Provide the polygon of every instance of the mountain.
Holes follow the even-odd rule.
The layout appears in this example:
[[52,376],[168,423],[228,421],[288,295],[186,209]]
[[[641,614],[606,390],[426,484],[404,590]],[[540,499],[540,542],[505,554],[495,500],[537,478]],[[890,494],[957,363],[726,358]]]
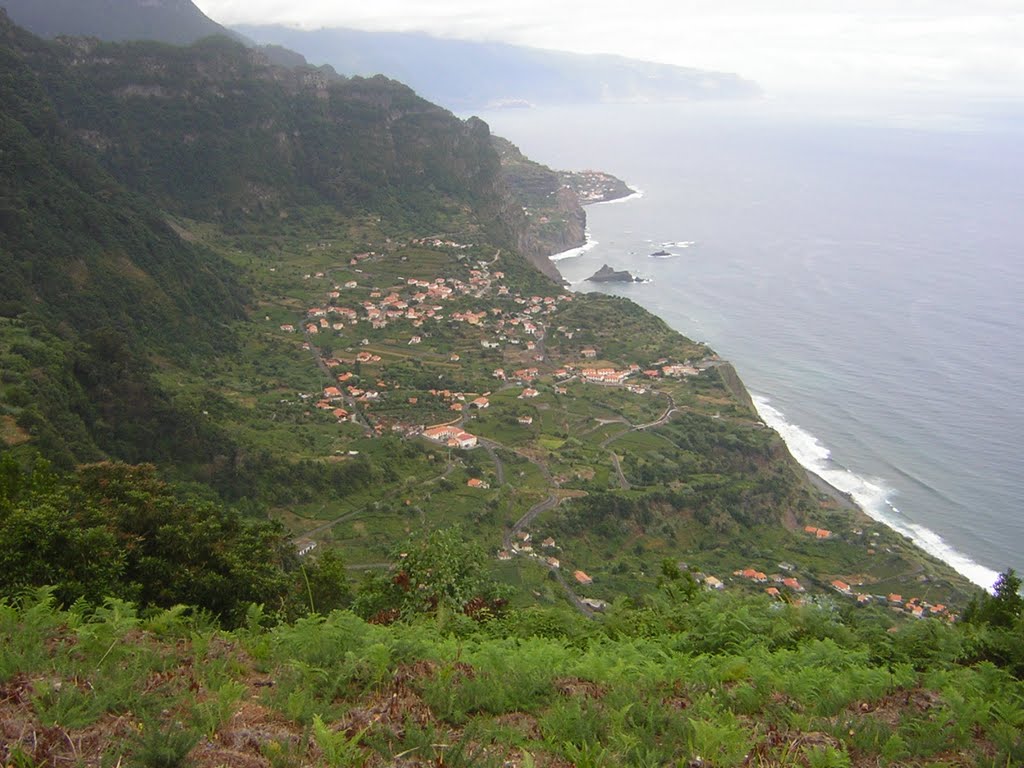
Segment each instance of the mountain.
[[174,44],[184,45],[212,35],[234,36],[234,34],[208,17],[189,0],[0,0],[0,6],[6,7],[9,16],[17,24],[42,37],[50,38],[62,35],[90,36],[110,41],[127,40],[153,40]]
[[112,454],[136,460],[187,459],[208,455],[217,442],[212,432],[175,404],[158,382],[147,359],[155,353],[170,359],[201,357],[231,346],[229,324],[242,317],[247,296],[236,269],[210,250],[184,241],[167,221],[163,212],[113,178],[66,127],[39,72],[26,61],[53,64],[49,45],[13,26],[0,12],[0,321],[0,354],[4,376],[1,390],[5,418],[62,465]]
[[583,55],[504,44],[444,39],[418,33],[374,32],[340,28],[305,31],[275,25],[259,26],[241,25],[235,29],[258,42],[279,44],[302,53],[309,61],[329,64],[342,74],[366,76],[381,73],[405,82],[426,98],[454,109],[476,109],[488,106],[672,99],[747,98],[758,94],[758,86],[735,75],[648,62],[609,55]]
[[[687,562],[745,592],[761,592],[768,574],[798,573],[800,590],[871,601],[892,593],[906,596],[905,609],[964,604],[967,588],[949,569],[810,484],[779,436],[759,422],[731,365],[624,298],[569,293],[526,263],[527,254],[557,278],[544,249],[571,244],[583,228],[582,202],[628,194],[623,184],[597,172],[562,174],[532,162],[478,119],[462,120],[387,77],[332,77],[316,68],[276,68],[262,53],[220,36],[182,48],[153,42],[109,43],[90,38],[38,39],[0,17],[0,271],[0,443],[27,462],[36,452],[67,466],[106,459],[159,463],[161,473],[260,517],[272,516],[287,525],[296,551],[339,549],[355,565],[381,564],[404,536],[460,526],[466,538],[491,554],[519,604],[569,602],[588,616],[615,597],[643,595],[655,586],[665,560]],[[558,541],[557,553],[542,559],[520,537]],[[55,583],[42,567],[18,583]],[[382,603],[367,616],[396,608]]]
[[498,190],[500,164],[491,146],[488,127],[479,120],[464,121],[416,96],[408,87],[382,77],[339,79],[310,68],[286,69],[273,66],[263,54],[223,38],[210,38],[187,48],[169,48],[148,43],[114,44],[68,37],[48,46],[24,46],[21,52],[34,63],[61,122],[117,180],[174,213],[198,219],[226,222],[281,215],[301,205],[325,204],[350,213],[384,207],[403,217],[436,217],[444,200],[484,212],[479,220],[489,223],[502,203]]
[[[204,462],[226,445],[190,403],[186,414],[163,389],[149,360],[156,356],[203,366],[232,346],[230,324],[243,317],[248,294],[237,269],[182,228],[181,218],[239,231],[268,231],[266,222],[301,222],[322,209],[330,219],[383,213],[387,227],[442,231],[457,218],[463,231],[477,231],[496,244],[514,245],[527,217],[508,189],[487,125],[478,120],[463,121],[416,96],[408,87],[382,77],[343,79],[309,67],[287,69],[273,66],[264,54],[222,37],[181,49],[152,43],[115,44],[75,37],[47,43],[19,29],[0,13],[0,138],[4,151],[0,174],[0,314],[8,318],[0,342],[6,381],[0,393],[15,441],[32,437],[63,464],[111,456],[137,461],[175,457]],[[550,277],[558,277],[539,241],[531,254]]]

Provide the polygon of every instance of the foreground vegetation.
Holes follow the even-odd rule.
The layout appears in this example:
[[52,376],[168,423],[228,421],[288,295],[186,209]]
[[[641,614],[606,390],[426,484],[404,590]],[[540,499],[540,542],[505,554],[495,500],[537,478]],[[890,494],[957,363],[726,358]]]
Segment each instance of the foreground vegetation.
[[1024,683],[991,662],[975,660],[988,626],[951,627],[933,620],[895,624],[884,613],[850,614],[829,607],[770,605],[764,600],[698,593],[688,600],[664,590],[645,606],[619,605],[597,624],[568,611],[530,609],[474,620],[442,603],[435,610],[388,626],[372,625],[346,611],[266,628],[262,608],[250,606],[243,626],[231,633],[216,629],[205,613],[179,607],[140,613],[129,603],[113,599],[92,610],[83,601],[59,610],[49,589],[0,604],[0,755],[4,765],[155,766],[443,765],[660,766],[1018,766],[1024,761]]

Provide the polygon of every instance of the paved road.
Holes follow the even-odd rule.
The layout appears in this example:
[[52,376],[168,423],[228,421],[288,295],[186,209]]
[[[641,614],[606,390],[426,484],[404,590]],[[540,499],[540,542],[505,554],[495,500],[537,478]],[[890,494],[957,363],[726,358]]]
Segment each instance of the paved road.
[[498,455],[493,445],[492,445],[480,440],[481,445],[487,452],[495,464],[497,486],[505,485],[505,476],[504,465],[501,459]]
[[518,533],[531,524],[534,519],[541,514],[552,509],[557,506],[560,500],[556,495],[552,494],[548,497],[534,505],[521,517],[505,535],[503,539],[503,544],[506,549],[511,547],[513,537]]
[[[350,421],[360,426],[368,434],[373,432],[372,427],[359,407],[358,403],[349,395],[345,393],[344,400],[346,405],[350,411]],[[335,375],[329,366],[327,366],[322,357],[320,348],[314,345],[311,340],[311,335],[304,330],[304,334],[308,343],[310,344],[310,350],[318,367],[332,385],[336,383]]]
[[613,463],[618,479],[620,487],[624,490],[630,490],[631,486],[624,474],[622,470],[619,456],[614,452],[610,452]]

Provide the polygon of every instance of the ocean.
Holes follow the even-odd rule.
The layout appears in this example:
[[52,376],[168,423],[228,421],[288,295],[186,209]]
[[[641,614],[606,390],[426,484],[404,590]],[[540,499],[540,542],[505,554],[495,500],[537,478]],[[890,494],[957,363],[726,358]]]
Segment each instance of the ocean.
[[[1024,571],[1024,406],[1024,182],[1024,123],[975,117],[916,120],[816,116],[762,102],[733,104],[621,105],[493,111],[479,115],[532,158],[556,168],[604,170],[619,176],[640,192],[627,200],[588,207],[589,245],[556,257],[559,269],[575,290],[600,290],[629,296],[693,339],[705,341],[736,366],[766,422],[780,432],[796,459],[854,497],[867,513],[906,535],[980,585],[988,587],[1006,567]],[[633,272],[647,282],[598,286],[582,282],[604,263]]]

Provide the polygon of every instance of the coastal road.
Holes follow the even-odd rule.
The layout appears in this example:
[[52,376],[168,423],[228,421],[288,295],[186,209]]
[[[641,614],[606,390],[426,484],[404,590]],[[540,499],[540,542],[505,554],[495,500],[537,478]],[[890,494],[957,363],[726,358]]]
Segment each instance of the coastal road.
[[561,584],[569,600],[576,609],[589,618],[593,618],[594,610],[583,601],[572,589],[562,574],[559,568],[555,568],[540,560],[555,575],[555,579]]
[[513,526],[505,535],[503,539],[503,544],[505,549],[510,549],[513,537],[518,533],[531,524],[537,516],[556,507],[560,501],[559,497],[554,494],[551,494],[543,500],[532,506]]
[[[555,508],[562,499],[552,492],[546,498],[531,506],[523,516],[518,519],[504,536],[502,541],[503,549],[511,550],[514,536],[527,527],[540,515]],[[585,616],[592,617],[594,612],[573,590],[561,573],[560,568],[551,565],[541,558],[530,558],[553,573],[556,580],[562,587],[570,603]],[[552,477],[549,469],[544,462],[538,460],[527,454],[516,451],[490,439],[479,438],[480,444],[486,449],[493,451],[498,448],[509,450],[525,458],[537,467],[542,473],[552,489],[557,488],[557,484]]]

